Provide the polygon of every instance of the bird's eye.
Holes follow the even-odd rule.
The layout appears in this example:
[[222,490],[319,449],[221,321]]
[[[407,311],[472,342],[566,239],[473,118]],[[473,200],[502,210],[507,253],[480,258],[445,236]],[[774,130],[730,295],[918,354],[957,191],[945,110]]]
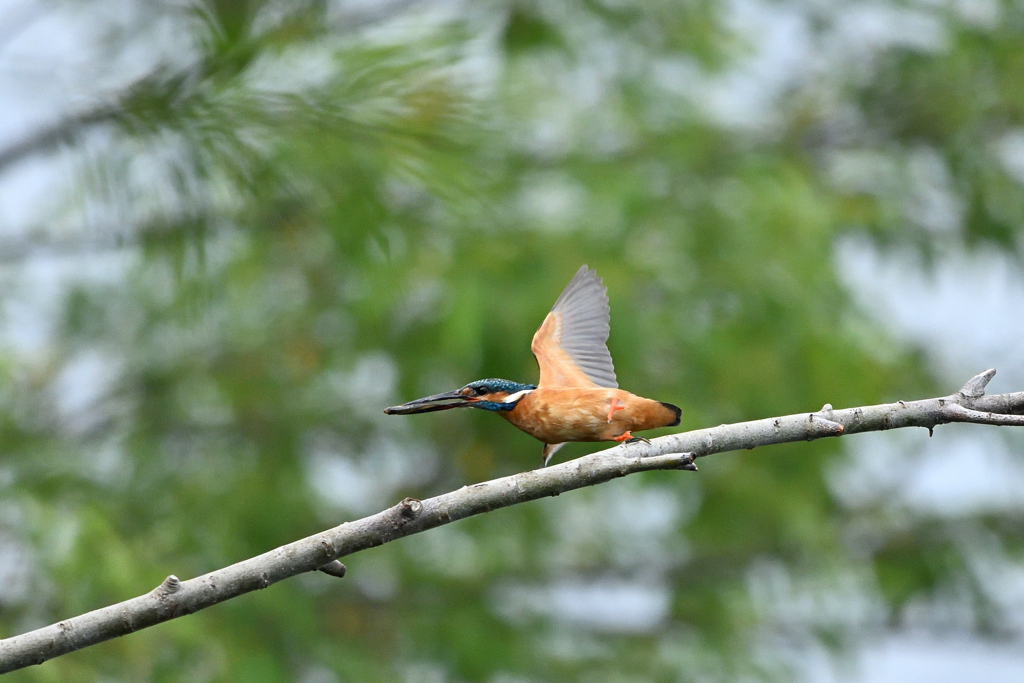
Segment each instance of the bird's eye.
[[481,395],[480,396],[484,395],[488,393],[488,391],[486,387],[477,387],[476,390],[477,395]]

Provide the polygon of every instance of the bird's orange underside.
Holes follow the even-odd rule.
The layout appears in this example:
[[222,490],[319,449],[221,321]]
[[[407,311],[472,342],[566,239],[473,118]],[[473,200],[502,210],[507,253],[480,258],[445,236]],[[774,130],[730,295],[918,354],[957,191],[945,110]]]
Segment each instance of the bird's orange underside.
[[515,426],[545,443],[560,443],[570,441],[617,441],[624,433],[666,426],[675,421],[675,414],[659,402],[637,396],[621,389],[598,387],[585,388],[577,387],[540,386],[521,399],[513,410],[500,413]]

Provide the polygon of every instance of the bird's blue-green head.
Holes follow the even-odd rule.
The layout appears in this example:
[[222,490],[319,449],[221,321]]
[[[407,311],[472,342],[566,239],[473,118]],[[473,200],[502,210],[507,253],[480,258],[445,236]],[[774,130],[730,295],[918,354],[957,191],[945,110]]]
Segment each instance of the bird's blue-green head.
[[522,398],[534,390],[537,386],[530,384],[524,384],[505,379],[491,378],[471,382],[458,390],[421,398],[398,406],[389,407],[384,410],[388,414],[411,414],[444,410],[462,407],[470,407],[494,411],[511,411]]

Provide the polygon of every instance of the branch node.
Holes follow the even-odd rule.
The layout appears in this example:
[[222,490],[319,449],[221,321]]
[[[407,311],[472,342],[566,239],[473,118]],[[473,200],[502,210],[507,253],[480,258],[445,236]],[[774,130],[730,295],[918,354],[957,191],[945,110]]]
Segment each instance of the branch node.
[[320,542],[321,547],[324,549],[328,556],[328,557],[335,558],[340,554],[336,550],[333,542],[329,539],[321,539]]
[[402,517],[409,519],[413,519],[417,517],[422,510],[422,502],[416,498],[407,497],[401,501],[399,511]]
[[845,429],[842,424],[826,418],[818,413],[809,413],[807,421],[807,440],[829,436],[837,436],[843,434]]
[[992,368],[976,375],[967,381],[958,392],[963,398],[978,398],[984,395],[986,386],[996,374],[996,370]]
[[329,563],[319,568],[319,571],[338,578],[343,578],[347,571],[346,566],[338,560],[334,560]]
[[130,611],[125,608],[121,608],[120,614],[121,622],[125,628],[127,632],[131,633],[135,632],[136,629],[132,620]]
[[695,462],[695,457],[693,453],[684,453],[678,469],[690,471],[698,471],[698,468]]
[[162,597],[176,593],[181,588],[181,581],[174,575],[168,575],[165,579],[152,593],[157,597]]

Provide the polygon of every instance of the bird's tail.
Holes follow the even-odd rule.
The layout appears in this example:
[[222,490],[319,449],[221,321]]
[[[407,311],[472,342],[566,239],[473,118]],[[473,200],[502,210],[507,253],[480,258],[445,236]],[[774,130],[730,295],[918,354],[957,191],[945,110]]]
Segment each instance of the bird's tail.
[[679,426],[681,419],[681,410],[679,407],[669,403],[664,402],[660,402],[662,406],[674,412],[675,416],[674,421],[664,426]]

